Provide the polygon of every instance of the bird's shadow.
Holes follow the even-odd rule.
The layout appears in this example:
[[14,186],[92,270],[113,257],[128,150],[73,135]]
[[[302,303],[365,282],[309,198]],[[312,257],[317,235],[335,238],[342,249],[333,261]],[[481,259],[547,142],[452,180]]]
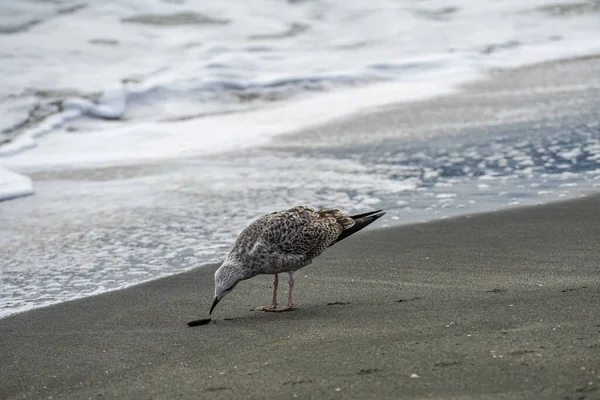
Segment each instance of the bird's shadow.
[[270,312],[252,309],[243,314],[235,316],[225,316],[221,318],[217,317],[213,319],[212,324],[233,323],[246,322],[250,323],[258,321],[262,323],[269,321],[280,321],[284,320],[291,321],[301,321],[321,319],[327,316],[330,316],[342,307],[351,307],[365,306],[365,303],[354,303],[346,301],[335,301],[331,302],[314,304],[305,304],[290,311],[282,312]]
[[242,323],[246,322],[250,324],[260,321],[262,323],[272,321],[301,321],[321,319],[327,316],[335,315],[337,310],[349,308],[356,310],[356,308],[363,307],[375,306],[379,307],[385,304],[392,307],[403,307],[403,304],[423,299],[420,297],[409,297],[411,298],[392,299],[375,303],[356,302],[346,301],[333,301],[321,303],[306,303],[290,311],[282,312],[272,312],[250,309],[246,311],[236,311],[240,314],[235,315],[231,312],[221,317],[213,315],[210,325],[223,325],[233,323]]
[[268,321],[272,321],[291,320],[291,321],[317,318],[323,316],[328,313],[325,309],[332,305],[351,305],[347,302],[336,302],[334,303],[312,304],[307,304],[289,311],[281,312],[270,312],[251,309],[243,314],[239,314],[235,316],[230,315],[221,317],[213,315],[212,319],[209,325],[217,325],[225,323],[241,322]]

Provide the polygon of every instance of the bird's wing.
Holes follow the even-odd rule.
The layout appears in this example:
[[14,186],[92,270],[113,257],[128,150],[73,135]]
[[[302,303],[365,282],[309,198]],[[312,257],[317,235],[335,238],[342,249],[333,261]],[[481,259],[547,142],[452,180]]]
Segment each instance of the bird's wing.
[[353,225],[354,221],[349,217],[343,214],[339,210],[321,209],[300,206],[273,214],[265,223],[262,234],[258,237],[258,241],[268,247],[271,252],[276,252],[281,257],[295,256],[304,261],[309,261],[320,254],[339,237],[343,230]]
[[232,248],[237,251],[246,253],[250,251],[255,245],[258,240],[265,230],[265,228],[268,223],[278,212],[274,212],[269,214],[264,215],[258,218],[247,226],[238,236]]

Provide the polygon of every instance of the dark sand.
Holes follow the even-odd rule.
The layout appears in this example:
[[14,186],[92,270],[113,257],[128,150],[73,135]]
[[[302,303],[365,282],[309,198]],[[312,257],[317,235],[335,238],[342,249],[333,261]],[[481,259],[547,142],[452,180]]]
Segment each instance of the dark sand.
[[330,249],[312,265],[296,273],[296,311],[284,313],[252,312],[250,308],[269,302],[271,277],[261,276],[244,282],[218,305],[211,324],[190,328],[185,322],[206,317],[213,296],[212,268],[199,269],[128,289],[36,310],[0,320],[1,398],[292,398],[407,398],[600,399],[600,195],[573,201],[401,227],[362,232]]

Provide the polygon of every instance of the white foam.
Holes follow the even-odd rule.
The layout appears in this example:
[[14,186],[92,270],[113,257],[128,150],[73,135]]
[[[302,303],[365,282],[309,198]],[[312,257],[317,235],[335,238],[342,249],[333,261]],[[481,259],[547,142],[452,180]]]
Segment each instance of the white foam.
[[33,183],[29,177],[10,171],[0,166],[0,201],[30,195],[34,193]]
[[[43,138],[42,146],[0,160],[6,166],[24,171],[81,166],[127,164],[179,157],[202,155],[262,145],[268,142],[273,136],[298,129],[317,125],[345,115],[359,113],[403,98],[408,99],[426,98],[442,91],[450,92],[455,82],[443,84],[436,82],[417,82],[376,84],[356,89],[347,89],[323,94],[317,97],[283,104],[252,112],[201,118],[177,122],[140,122],[122,123],[116,128],[112,126],[83,133],[74,133],[63,130]],[[16,145],[32,145],[28,135],[16,141]],[[73,114],[66,113],[59,118],[71,118]],[[6,152],[11,151],[9,146]]]
[[[88,99],[75,97],[66,99],[61,103],[62,110],[46,118],[40,123],[26,130],[23,134],[19,135],[8,143],[0,147],[0,158],[22,153],[25,151],[36,147],[38,139],[43,135],[59,127],[63,126],[66,122],[74,120],[84,115],[107,119],[119,119],[125,112],[125,97],[123,89],[117,89],[105,91],[98,101],[94,102]],[[77,149],[70,148],[73,151],[77,151]]]
[[[62,111],[29,128],[9,144],[0,147],[0,156],[7,156],[34,148],[41,135],[55,130],[61,138],[42,139],[43,147],[32,152],[29,158],[18,156],[6,164],[30,168],[140,162],[152,159],[212,153],[263,144],[275,135],[386,104],[443,94],[458,83],[478,78],[490,67],[519,65],[600,51],[596,15],[583,13],[560,18],[537,8],[548,5],[546,0],[489,2],[456,1],[451,6],[440,0],[418,3],[394,0],[346,1],[341,8],[336,0],[293,3],[236,0],[203,4],[154,1],[113,0],[88,4],[82,8],[64,12],[78,2],[20,8],[0,4],[6,18],[0,20],[0,29],[41,20],[18,34],[3,36],[3,53],[0,57],[0,75],[12,77],[0,81],[0,93],[10,93],[19,101],[30,90],[74,92],[72,96],[60,99]],[[149,24],[130,21],[144,14],[171,15],[195,13],[210,17],[215,23]],[[265,96],[302,92],[305,96],[316,88],[320,91],[295,104],[275,106],[260,100],[241,105],[237,94]],[[61,131],[66,123],[85,115],[103,119],[128,118],[112,124],[86,122],[78,134]],[[167,124],[158,122],[197,114],[257,108],[258,111]],[[25,119],[24,114],[2,113],[0,127],[14,126]],[[302,27],[299,34],[279,35],[293,27]],[[99,100],[89,100],[94,92],[104,93]],[[123,80],[131,83],[111,90]],[[368,89],[355,86],[374,84]],[[566,5],[577,2],[565,0]]]

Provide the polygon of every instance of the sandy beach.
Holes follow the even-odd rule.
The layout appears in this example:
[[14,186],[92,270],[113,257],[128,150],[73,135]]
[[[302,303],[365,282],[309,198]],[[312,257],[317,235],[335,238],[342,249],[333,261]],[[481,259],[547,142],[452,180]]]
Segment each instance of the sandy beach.
[[249,310],[270,300],[270,277],[264,276],[244,282],[221,302],[210,325],[188,328],[186,321],[206,317],[213,296],[212,268],[200,269],[123,290],[23,313],[0,321],[2,398],[293,398],[417,398],[592,399],[600,397],[600,278],[599,274],[600,196],[592,196],[578,200],[362,233],[330,249],[312,265],[296,274],[297,311],[285,313],[264,313]]

